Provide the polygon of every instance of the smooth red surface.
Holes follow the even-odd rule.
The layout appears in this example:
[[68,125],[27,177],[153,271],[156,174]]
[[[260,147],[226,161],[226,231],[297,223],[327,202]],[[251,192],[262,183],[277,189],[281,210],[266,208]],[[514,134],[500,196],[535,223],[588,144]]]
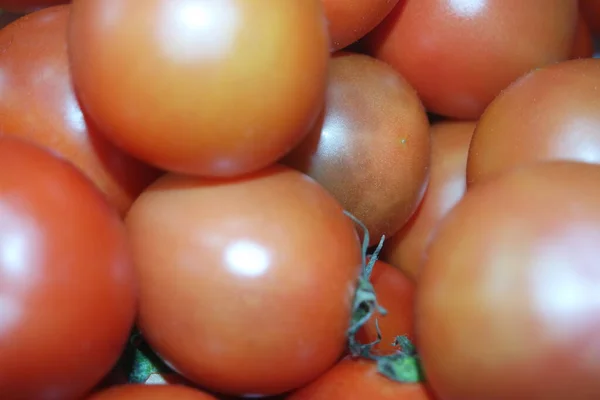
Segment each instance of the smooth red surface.
[[0,9],[16,13],[22,13],[29,12],[43,8],[62,4],[66,4],[70,2],[69,0],[0,0]]
[[15,138],[0,136],[0,395],[3,400],[78,400],[107,374],[120,356],[134,321],[136,285],[123,222],[88,180],[68,163],[39,148]]
[[591,58],[594,53],[594,47],[592,34],[589,27],[587,22],[585,20],[584,16],[580,13],[579,19],[578,21],[575,39],[571,52],[571,59],[580,58]]
[[216,398],[198,390],[187,387],[176,385],[124,385],[111,388],[91,396],[86,400],[216,400]]

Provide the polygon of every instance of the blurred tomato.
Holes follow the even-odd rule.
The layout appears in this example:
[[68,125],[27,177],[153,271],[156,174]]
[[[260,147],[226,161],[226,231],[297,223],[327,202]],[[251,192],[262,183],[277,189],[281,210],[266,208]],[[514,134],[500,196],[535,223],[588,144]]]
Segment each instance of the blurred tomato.
[[18,139],[1,136],[0,142],[0,391],[2,400],[79,399],[110,371],[123,349],[134,320],[135,302],[133,271],[123,223],[88,180],[68,163],[39,148]]
[[586,20],[593,34],[600,34],[600,0],[579,0],[579,3],[582,14]]
[[93,395],[86,400],[216,400],[216,398],[199,390],[177,385],[159,385],[157,386],[153,385],[149,386],[143,385],[123,385],[110,388],[102,392]]
[[374,266],[370,279],[376,293],[378,302],[388,313],[383,316],[376,314],[362,328],[357,335],[358,340],[364,344],[377,340],[376,317],[382,338],[380,342],[373,348],[377,354],[388,354],[396,352],[399,348],[393,344],[398,336],[407,336],[410,340],[414,339],[413,330],[413,323],[414,319],[413,310],[415,289],[414,284],[404,273],[384,262],[378,260]]
[[418,276],[423,260],[424,252],[432,233],[439,222],[447,213],[462,197],[466,189],[466,170],[467,156],[472,135],[476,124],[472,122],[455,122],[449,121],[435,124],[431,127],[431,163],[429,184],[423,200],[414,215],[402,230],[385,242],[382,253],[381,258],[401,270],[414,280],[418,280]]
[[331,40],[331,44],[332,50],[339,50],[357,41],[378,25],[389,13],[399,1],[397,0],[321,0],[324,6],[326,15],[328,22],[328,29]]
[[542,69],[536,70],[518,80],[493,101],[480,119],[473,137],[469,153],[467,175],[469,186],[513,167],[541,160],[558,159],[600,163],[600,59],[579,59],[556,64]]
[[208,179],[171,175],[161,178],[139,197],[132,207],[126,221],[134,252],[134,258],[141,286],[139,325],[149,344],[178,372],[195,383],[225,394],[278,394],[301,386],[316,378],[335,363],[345,347],[354,292],[361,262],[360,247],[353,223],[343,213],[341,206],[313,180],[298,172],[283,166],[274,165],[260,172],[233,179]]
[[577,0],[499,0],[477,1],[437,0],[401,0],[399,4],[367,40],[370,53],[392,65],[415,87],[428,110],[446,116],[463,119],[476,119],[497,94],[514,80],[531,69],[568,58],[573,44],[578,16]]
[[287,397],[287,400],[384,400],[433,400],[422,383],[402,383],[396,382],[378,373],[376,362],[364,360],[354,360],[346,358],[315,381]]
[[110,139],[129,152],[150,163],[171,171],[212,176],[229,176],[252,172],[272,164],[301,140],[315,121],[323,103],[327,75],[328,39],[321,0],[231,0],[209,1],[185,0],[74,0],[69,35],[70,57],[74,80],[84,107]]
[[389,66],[369,56],[349,53],[338,53],[332,58],[324,115],[306,139],[282,161],[313,177],[336,197],[347,210],[362,221],[370,231],[372,244],[378,242],[383,234],[390,236],[399,230],[410,217],[421,200],[427,184],[430,152],[428,120],[421,103],[413,88]]
[[14,13],[21,13],[30,12],[38,9],[52,6],[57,5],[70,3],[70,0],[0,0],[0,9],[8,11]]
[[433,240],[420,278],[416,310],[417,340],[425,374],[439,398],[447,400],[504,400],[508,399],[587,400],[600,398],[600,334],[600,245],[600,165],[567,162],[549,162],[515,170],[471,189],[443,221]]
[[571,59],[582,58],[591,58],[594,53],[594,47],[592,35],[590,31],[589,27],[584,18],[580,12],[575,36],[575,40],[571,52]]
[[100,188],[115,207],[124,215],[138,194],[158,175],[157,171],[126,155],[109,143],[82,114],[71,84],[67,54],[66,33],[70,6],[55,6],[28,15],[0,30],[0,77],[0,133],[22,137],[49,148],[71,161]]

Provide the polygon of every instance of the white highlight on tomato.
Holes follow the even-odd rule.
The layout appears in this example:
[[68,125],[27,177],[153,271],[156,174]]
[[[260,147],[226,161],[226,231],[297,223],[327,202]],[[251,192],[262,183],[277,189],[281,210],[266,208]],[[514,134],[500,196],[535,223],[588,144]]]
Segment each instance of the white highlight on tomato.
[[225,258],[228,268],[233,272],[237,274],[252,277],[256,277],[265,273],[269,268],[271,260],[268,252],[264,247],[259,244],[249,240],[241,240],[227,247],[225,254]]
[[189,0],[185,1],[164,2],[165,8],[162,13],[165,20],[158,25],[164,30],[158,33],[158,37],[162,40],[162,49],[168,57],[183,61],[203,59],[210,60],[218,60],[232,53],[231,49],[239,33],[240,19],[240,14],[234,1],[229,0],[209,1]]
[[488,0],[449,0],[449,4],[451,8],[455,14],[463,17],[472,17],[476,15],[486,8]]

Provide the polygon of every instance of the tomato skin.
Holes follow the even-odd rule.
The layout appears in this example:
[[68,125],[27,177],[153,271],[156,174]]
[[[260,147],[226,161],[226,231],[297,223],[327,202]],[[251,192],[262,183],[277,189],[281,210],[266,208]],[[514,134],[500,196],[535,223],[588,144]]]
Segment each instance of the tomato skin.
[[600,233],[600,186],[600,165],[561,161],[541,163],[516,169],[469,189],[465,196],[443,221],[433,240],[420,278],[416,304],[417,343],[428,382],[439,397],[446,400],[559,399],[585,400],[600,398],[598,375],[600,368],[600,301],[600,270],[598,266]]
[[592,33],[596,34],[600,34],[600,0],[579,0],[580,9],[589,26]]
[[293,393],[285,399],[290,400],[330,400],[334,399],[355,400],[433,400],[423,384],[405,383],[398,383],[378,373],[375,362],[360,359],[356,360],[345,358],[334,367],[309,385]]
[[534,68],[569,58],[575,34],[578,13],[577,0],[501,0],[474,2],[447,0],[402,0],[386,19],[366,39],[368,52],[395,67],[415,87],[428,110],[441,115],[466,120],[476,120],[498,93],[518,77]]
[[600,163],[600,59],[580,59],[563,62],[534,71],[518,80],[493,101],[482,116],[474,134],[469,152],[467,171],[468,186],[471,186],[514,167],[542,160],[553,160],[560,159],[596,163]]
[[73,163],[96,184],[121,214],[125,214],[133,201],[146,186],[159,176],[157,171],[123,153],[105,139],[82,113],[72,87],[67,56],[66,32],[70,6],[64,5],[49,8],[27,15],[0,30],[0,72],[2,76],[0,87],[2,94],[0,101],[0,133],[21,137],[53,150]]
[[87,398],[87,400],[217,400],[215,397],[195,389],[179,385],[120,385],[102,391]]
[[590,29],[584,18],[582,14],[580,13],[575,36],[575,40],[571,52],[571,59],[582,58],[589,58],[593,57],[594,52],[594,48],[593,39]]
[[116,362],[125,344],[134,321],[136,286],[123,222],[92,184],[70,164],[33,145],[15,138],[0,135],[0,310],[0,392],[3,400],[65,400],[78,399],[97,384]]
[[336,201],[312,179],[290,168],[275,165],[257,173],[234,179],[208,179],[170,175],[161,178],[139,197],[126,219],[141,287],[139,326],[148,342],[176,371],[196,384],[224,394],[279,394],[299,387],[316,378],[335,363],[345,348],[353,297],[361,261],[359,241],[353,224]]
[[403,272],[382,261],[378,260],[375,264],[370,279],[376,293],[378,302],[387,312],[386,316],[376,314],[357,332],[357,339],[362,343],[370,343],[377,339],[376,318],[378,323],[382,339],[373,349],[376,354],[382,355],[394,353],[399,349],[393,344],[397,336],[407,336],[410,340],[414,340],[414,315],[413,311],[415,292],[415,285]]
[[369,230],[372,244],[378,243],[382,235],[391,236],[401,228],[414,212],[422,198],[427,185],[430,156],[429,125],[424,109],[414,89],[388,65],[371,57],[359,54],[340,52],[332,57],[325,108],[321,120],[302,143],[284,158],[283,162],[311,176],[337,198],[344,208],[362,221]]
[[462,197],[466,190],[466,171],[467,157],[472,136],[475,129],[476,123],[467,121],[445,121],[434,124],[430,129],[431,143],[431,155],[430,178],[426,193],[416,212],[402,230],[386,241],[381,254],[381,259],[400,269],[412,279],[417,282],[426,247],[433,231],[439,222]]
[[70,0],[0,0],[0,9],[4,11],[8,11],[14,13],[22,13],[31,12],[39,9],[53,6],[57,5],[66,4],[70,2]]
[[391,11],[398,2],[398,0],[321,0],[324,6],[326,15],[328,22],[328,30],[331,40],[331,50],[334,51],[344,48],[357,41],[378,25]]
[[277,161],[304,137],[320,112],[325,90],[329,55],[327,30],[321,0],[239,0],[215,1],[180,0],[75,0],[72,4],[72,13],[69,31],[69,52],[74,82],[85,109],[107,136],[123,149],[149,163],[170,171],[209,176],[234,176],[259,170]]

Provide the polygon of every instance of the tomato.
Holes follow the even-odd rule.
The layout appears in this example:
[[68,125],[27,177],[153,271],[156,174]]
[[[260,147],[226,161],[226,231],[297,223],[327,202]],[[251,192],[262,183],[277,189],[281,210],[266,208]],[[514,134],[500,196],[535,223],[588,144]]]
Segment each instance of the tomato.
[[466,167],[468,150],[475,126],[475,122],[458,122],[449,121],[436,123],[431,128],[431,163],[429,184],[424,198],[415,214],[402,230],[386,241],[382,251],[381,258],[404,272],[412,279],[416,281],[423,261],[424,252],[432,233],[439,222],[462,197],[466,189]]
[[0,74],[2,78],[0,82],[0,133],[22,137],[54,150],[75,164],[100,188],[115,207],[124,215],[137,195],[159,175],[155,170],[128,156],[109,143],[86,118],[82,113],[72,87],[68,64],[66,38],[69,6],[56,6],[32,13],[7,26],[0,31]]
[[373,245],[383,235],[391,235],[398,231],[414,212],[422,198],[427,184],[430,149],[428,120],[421,103],[413,88],[389,66],[368,56],[342,52],[332,57],[325,109],[320,123],[316,125],[306,139],[282,161],[313,177],[336,197],[347,210],[361,220],[369,229]]
[[216,400],[216,398],[201,391],[184,386],[176,385],[120,385],[108,389],[104,391],[91,396],[86,400]]
[[321,0],[324,6],[326,15],[328,22],[328,29],[331,40],[331,44],[332,50],[339,50],[357,41],[378,25],[390,12],[398,2],[400,0]]
[[582,14],[580,14],[579,18],[575,37],[575,41],[572,48],[571,53],[571,59],[580,58],[591,58],[594,53],[594,47],[592,35],[589,27],[584,18]]
[[442,400],[509,399],[579,400],[600,398],[600,335],[600,269],[598,265],[600,233],[600,166],[573,162],[547,162],[513,170],[471,189],[443,221],[432,242],[421,276],[416,304],[417,342],[427,380]]
[[22,16],[21,14],[16,14],[7,12],[3,10],[0,10],[0,29],[4,28],[7,25],[11,23]]
[[[414,335],[413,328],[414,317],[413,312],[415,289],[414,283],[403,273],[385,262],[377,260],[375,264],[370,279],[376,293],[378,304],[386,310],[387,314],[382,316],[375,313],[382,338],[380,342],[373,348],[377,355],[389,354],[398,350],[394,343],[397,336],[406,336],[412,340]],[[362,328],[358,333],[357,338],[362,344],[371,343],[377,339],[377,330],[374,316]]]
[[33,145],[15,138],[0,136],[0,355],[0,392],[3,400],[79,399],[106,375],[116,362],[128,337],[135,315],[135,280],[123,222],[92,184],[70,164]]
[[428,110],[445,116],[463,119],[476,119],[499,92],[521,75],[534,68],[569,58],[575,34],[578,15],[577,0],[501,0],[479,1],[435,0],[402,0],[387,18],[367,39],[369,52],[396,68],[416,89]]
[[377,366],[373,361],[361,360],[354,360],[346,358],[315,381],[287,397],[287,400],[331,400],[335,399],[354,400],[428,400],[433,399],[422,383],[398,383],[380,374],[377,370]]
[[315,121],[323,104],[329,55],[327,30],[320,0],[219,0],[208,1],[186,0],[74,0],[69,35],[69,51],[74,82],[85,109],[109,138],[132,154],[154,165],[172,171],[211,176],[232,176],[256,171],[275,162],[301,140]]
[[361,251],[353,222],[343,214],[342,208],[326,191],[310,178],[290,168],[275,165],[259,172],[232,179],[212,179],[175,175],[162,177],[137,199],[126,219],[141,287],[139,325],[150,346],[180,374],[197,384],[225,394],[278,394],[301,386],[316,378],[335,363],[345,347],[355,287],[361,264]]
[[71,2],[68,0],[0,0],[0,9],[15,13],[21,13],[30,12],[41,8],[48,7],[61,4],[65,4]]
[[534,71],[517,81],[506,90],[492,103],[481,117],[473,137],[468,160],[467,175],[469,186],[516,166],[541,160],[560,159],[600,163],[600,59],[581,59],[560,63]]
[[600,34],[600,0],[579,0],[580,9],[583,15],[591,29],[594,34]]

